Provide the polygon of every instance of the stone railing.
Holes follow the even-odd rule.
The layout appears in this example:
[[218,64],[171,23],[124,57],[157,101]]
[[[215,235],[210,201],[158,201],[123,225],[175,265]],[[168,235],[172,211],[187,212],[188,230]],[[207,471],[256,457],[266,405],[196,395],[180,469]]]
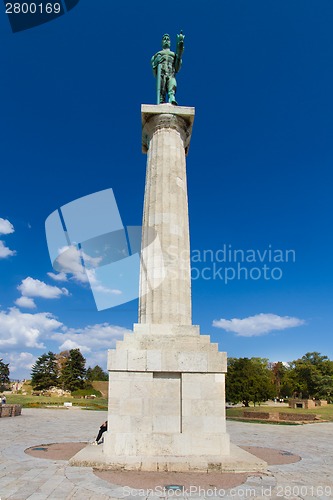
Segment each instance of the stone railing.
[[0,405],[0,417],[12,417],[21,415],[22,407],[21,405],[15,404],[4,404]]

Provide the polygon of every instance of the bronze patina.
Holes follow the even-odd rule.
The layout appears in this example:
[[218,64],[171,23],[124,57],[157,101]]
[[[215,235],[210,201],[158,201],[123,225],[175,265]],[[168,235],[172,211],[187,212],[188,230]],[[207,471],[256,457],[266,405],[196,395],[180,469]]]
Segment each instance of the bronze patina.
[[157,80],[157,104],[165,103],[168,96],[168,102],[174,105],[178,105],[175,97],[177,86],[175,75],[180,70],[182,62],[182,56],[184,49],[184,36],[182,31],[177,36],[177,44],[175,53],[170,50],[171,43],[169,34],[165,34],[162,39],[162,49],[152,57],[151,62],[154,75]]

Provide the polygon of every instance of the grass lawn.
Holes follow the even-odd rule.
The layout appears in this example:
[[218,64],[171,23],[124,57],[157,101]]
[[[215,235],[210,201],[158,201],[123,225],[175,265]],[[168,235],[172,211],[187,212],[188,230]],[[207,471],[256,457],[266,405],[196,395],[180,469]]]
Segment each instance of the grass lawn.
[[292,409],[288,407],[278,406],[271,406],[263,405],[254,407],[252,406],[248,408],[242,407],[228,408],[226,411],[227,418],[242,418],[244,410],[254,412],[279,412],[283,413],[304,414],[313,414],[317,415],[320,419],[333,422],[333,404],[325,406],[317,407],[313,409]]
[[12,394],[7,395],[7,404],[19,404],[26,408],[44,408],[48,406],[56,407],[63,407],[64,402],[71,402],[73,406],[80,406],[87,409],[94,410],[107,410],[108,406],[107,398],[101,398],[89,399],[70,397],[59,397],[37,396],[28,395]]

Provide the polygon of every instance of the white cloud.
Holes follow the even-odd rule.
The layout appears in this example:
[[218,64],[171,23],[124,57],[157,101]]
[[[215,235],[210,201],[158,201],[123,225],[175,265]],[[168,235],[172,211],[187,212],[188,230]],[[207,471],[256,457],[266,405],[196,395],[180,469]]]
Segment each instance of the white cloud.
[[97,279],[95,269],[87,269],[86,272],[89,282],[94,292],[97,292],[106,294],[117,295],[121,295],[122,291],[118,289],[112,289],[105,286]]
[[23,313],[14,307],[6,311],[0,311],[0,347],[7,348],[22,348],[26,347],[31,348],[46,349],[43,341],[58,330],[63,324],[57,321],[51,313],[38,313],[34,314],[28,313]]
[[47,273],[49,277],[56,281],[60,281],[64,282],[68,281],[67,276],[64,272],[61,272],[56,274],[51,272],[49,272]]
[[16,300],[15,303],[16,305],[20,307],[32,309],[36,308],[36,305],[33,299],[28,297],[22,296]]
[[[71,278],[80,283],[88,283],[88,278],[86,273],[86,269],[96,268],[102,260],[102,257],[91,257],[82,251],[81,253],[77,248],[73,246],[65,247],[58,250],[59,255],[57,259],[57,268],[63,273],[69,273],[73,275]],[[82,264],[82,258],[84,260],[85,268]]]
[[212,326],[236,333],[237,336],[241,336],[248,337],[264,335],[274,330],[282,330],[303,325],[305,321],[296,317],[280,316],[273,314],[266,314],[262,313],[242,319],[235,318],[228,320],[226,319],[214,320]]
[[87,278],[85,274],[84,269],[81,262],[81,258],[80,251],[76,247],[72,246],[64,247],[58,250],[58,256],[56,261],[57,265],[57,270],[64,274],[68,273],[81,276],[83,274],[85,278],[79,281],[87,281]]
[[103,324],[89,325],[83,328],[72,328],[66,329],[65,333],[53,334],[52,339],[62,343],[58,349],[63,350],[64,342],[68,340],[72,341],[76,343],[76,347],[80,346],[86,350],[108,349],[114,347],[116,341],[122,339],[125,333],[129,333],[128,329],[106,323],[101,323]]
[[75,329],[75,328],[66,329],[64,333],[57,332],[51,335],[51,339],[59,343],[59,351],[65,350],[79,348],[87,359],[87,366],[93,366],[101,363],[101,360],[106,360],[107,356],[107,350],[115,347],[117,340],[121,340],[125,333],[131,333],[128,329],[106,323],[101,324],[91,325],[84,328]]
[[50,348],[54,352],[79,348],[86,359],[86,366],[93,366],[97,364],[106,369],[107,357],[107,350],[116,346],[116,341],[123,339],[124,333],[132,333],[128,329],[118,326],[105,323],[87,326],[83,328],[68,328],[49,313],[23,313],[16,308],[12,308],[8,311],[0,311],[0,351],[7,351],[4,355],[0,354],[6,362],[10,362],[10,371],[15,373],[15,378],[29,378],[31,367],[38,356],[25,351],[31,349],[41,349],[45,352],[49,350],[48,342],[56,343],[58,349]]
[[16,288],[21,292],[23,296],[30,297],[39,297],[47,299],[54,299],[58,298],[63,295],[70,295],[67,289],[49,285],[39,280],[28,277],[22,281],[22,283]]
[[12,250],[7,247],[6,246],[2,240],[0,240],[0,259],[3,258],[7,258],[7,257],[16,255],[16,251],[14,250]]
[[85,355],[86,359],[86,368],[91,367],[98,365],[104,370],[106,371],[107,369],[107,361],[108,353],[107,351],[103,349],[103,350],[92,352],[88,355]]
[[10,234],[14,232],[14,228],[12,224],[7,220],[2,218],[0,218],[0,234]]
[[84,260],[84,265],[85,263],[86,268],[96,268],[102,262],[103,258],[104,257],[92,257],[82,251],[82,256]]
[[[22,371],[26,372],[27,370],[30,371],[37,358],[38,357],[28,352],[12,352],[6,356],[7,362],[9,362],[10,366],[9,365],[11,378],[15,378],[15,376],[18,372]],[[17,377],[20,378],[22,377]]]
[[[57,268],[62,271],[57,275],[53,273],[48,273],[49,276],[54,279],[60,281],[62,277],[67,278],[66,273],[68,273],[72,275],[70,279],[80,284],[89,284],[93,290],[95,292],[113,295],[121,295],[122,291],[115,288],[109,288],[103,285],[96,277],[96,269],[102,261],[102,257],[92,257],[82,251],[81,252],[74,246],[59,248],[59,256],[57,259]],[[82,264],[82,259],[84,262],[84,267]]]
[[79,348],[82,353],[87,353],[91,352],[91,348],[88,347],[72,340],[70,339],[68,339],[64,341],[59,348],[60,351],[76,349]]

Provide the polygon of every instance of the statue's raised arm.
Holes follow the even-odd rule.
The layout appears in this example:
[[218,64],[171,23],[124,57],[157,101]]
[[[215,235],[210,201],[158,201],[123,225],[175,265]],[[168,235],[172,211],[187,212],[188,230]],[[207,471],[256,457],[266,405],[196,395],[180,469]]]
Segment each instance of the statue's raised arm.
[[182,57],[184,50],[184,42],[185,34],[184,36],[181,30],[179,35],[178,33],[177,36],[177,45],[175,57],[175,73],[176,73],[180,70],[182,62]]
[[169,103],[177,105],[175,98],[177,85],[175,77],[175,74],[180,70],[182,62],[182,56],[184,49],[184,36],[182,31],[177,36],[177,41],[176,54],[169,49],[171,44],[169,35],[165,34],[162,39],[162,49],[151,58],[151,64],[154,75],[157,80],[157,104],[165,103],[167,94]]

